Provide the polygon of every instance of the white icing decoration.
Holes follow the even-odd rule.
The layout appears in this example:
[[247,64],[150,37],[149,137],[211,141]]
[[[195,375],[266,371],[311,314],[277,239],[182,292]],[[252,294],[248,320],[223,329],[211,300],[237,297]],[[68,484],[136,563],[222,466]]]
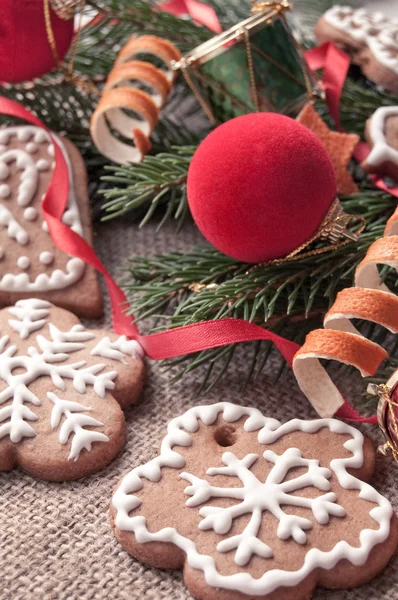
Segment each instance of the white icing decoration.
[[[9,345],[10,337],[4,334],[0,339],[0,379],[8,385],[0,393],[0,405],[10,401],[10,405],[0,409],[0,422],[10,419],[0,427],[0,438],[9,435],[12,442],[19,442],[22,438],[36,436],[35,431],[27,421],[37,420],[37,416],[24,404],[42,405],[40,399],[29,390],[29,384],[41,377],[49,376],[56,389],[65,390],[65,379],[70,379],[76,392],[84,394],[88,385],[92,386],[94,391],[99,397],[104,398],[107,390],[115,389],[114,379],[118,376],[116,371],[104,371],[106,364],[96,364],[86,367],[87,361],[69,362],[70,354],[85,348],[85,342],[95,338],[95,334],[85,330],[82,325],[75,325],[68,331],[61,331],[53,323],[48,323],[50,340],[42,335],[36,335],[36,346],[30,346],[27,350],[27,355],[20,356],[15,345]],[[17,301],[16,306],[9,309],[9,313],[19,320],[9,319],[9,326],[20,334],[20,338],[26,338],[34,331],[43,327],[49,314],[50,303],[35,299]]]
[[22,256],[18,258],[17,263],[18,267],[21,269],[25,270],[29,268],[30,266],[30,258],[26,256]]
[[37,143],[42,143],[49,142],[49,138],[46,132],[43,130],[39,128],[34,132],[34,142]]
[[[0,279],[0,290],[5,291],[28,292],[43,292],[62,289],[71,285],[80,279],[85,269],[85,261],[71,256],[66,265],[65,270],[56,269],[51,273],[40,273],[32,282],[28,273],[5,273]],[[15,160],[17,168],[23,170],[17,196],[17,201],[20,206],[28,208],[24,212],[24,219],[33,220],[33,214],[37,214],[37,209],[28,206],[33,199],[37,191],[40,172],[50,168],[50,162],[41,158],[36,164],[26,151],[18,150],[9,150],[0,154],[0,179],[6,179],[11,174],[7,164]],[[66,213],[72,230],[83,236],[83,229],[76,198],[74,187],[72,166],[67,152],[60,138],[56,136],[67,163],[69,175],[69,193]],[[19,141],[25,142],[34,137],[34,143],[47,143],[48,147],[52,146],[50,138],[46,132],[34,126],[16,126],[0,131],[0,142],[7,144],[14,134]],[[0,205],[0,225],[7,225],[9,236],[14,238],[23,246],[29,242],[29,237],[26,231],[16,221],[9,210]],[[43,222],[42,229],[48,233],[48,226]]]
[[58,426],[63,416],[66,418],[60,429],[59,440],[61,444],[67,444],[70,435],[74,435],[68,460],[72,460],[77,461],[83,448],[91,452],[93,442],[108,442],[109,438],[103,433],[85,429],[83,428],[88,426],[93,427],[104,426],[101,422],[88,415],[82,414],[84,412],[91,411],[91,407],[86,407],[79,403],[72,401],[60,399],[56,394],[48,391],[47,396],[53,403],[54,405],[51,415],[51,426],[53,430]]
[[49,232],[49,228],[47,222],[45,221],[42,222],[42,226],[43,232],[44,230],[47,234]]
[[27,207],[24,211],[24,218],[29,221],[32,221],[36,219],[38,214],[37,209],[33,207]]
[[383,163],[388,161],[398,165],[398,150],[395,149],[388,145],[385,133],[385,122],[388,117],[394,116],[398,116],[398,106],[393,106],[391,107],[381,107],[376,110],[372,116],[369,123],[369,136],[373,144],[373,146],[370,153],[366,159],[366,163],[372,166],[378,166]]
[[368,46],[378,62],[398,75],[398,25],[396,22],[389,20],[380,12],[370,13],[363,8],[357,9],[336,5],[325,12],[324,17],[325,21],[333,27],[347,34],[358,42]]
[[9,185],[5,184],[1,184],[3,185],[0,185],[0,198],[1,198],[5,199],[9,197],[11,193],[11,189]]
[[50,168],[50,164],[47,160],[43,159],[40,159],[36,164],[38,170],[41,171],[46,171]]
[[52,263],[54,259],[54,255],[50,252],[46,251],[40,253],[39,259],[42,264],[48,265]]
[[[351,474],[348,470],[359,468],[363,463],[363,437],[361,432],[342,422],[332,419],[321,419],[310,421],[295,419],[283,424],[274,419],[264,417],[259,410],[223,402],[214,405],[194,407],[169,423],[166,436],[162,442],[160,455],[147,463],[137,467],[125,476],[113,497],[112,503],[116,511],[115,524],[120,530],[134,532],[136,542],[170,542],[185,551],[187,563],[193,568],[201,570],[208,585],[240,592],[249,595],[266,595],[281,587],[297,586],[318,568],[330,570],[341,560],[346,559],[357,567],[365,564],[373,548],[388,538],[393,511],[390,502],[369,485]],[[314,433],[326,427],[333,433],[349,435],[350,439],[344,443],[344,448],[352,453],[349,457],[332,459],[329,466],[342,488],[359,490],[359,497],[372,503],[369,514],[379,528],[362,530],[359,537],[359,546],[354,547],[342,539],[328,553],[312,547],[308,550],[302,567],[295,571],[276,569],[267,571],[259,578],[253,578],[247,571],[224,576],[217,570],[215,561],[211,556],[200,554],[193,540],[182,536],[173,526],[157,531],[148,531],[145,516],[135,516],[130,513],[141,504],[139,497],[132,495],[143,487],[142,478],[154,482],[161,481],[163,467],[181,469],[185,464],[185,458],[172,448],[176,445],[188,447],[192,444],[191,433],[198,431],[200,419],[206,426],[214,423],[221,412],[225,422],[233,422],[245,416],[244,431],[249,432],[259,431],[257,437],[260,444],[272,444],[283,436],[296,431]],[[222,551],[237,548],[236,559],[244,562],[250,554],[270,555],[266,545],[257,540],[259,510],[267,500],[262,495],[252,502],[248,493],[248,487],[258,492],[260,483],[252,479],[249,469],[255,460],[252,454],[239,462],[231,452],[223,455],[224,467],[209,470],[207,475],[239,473],[239,478],[247,478],[243,488],[222,488],[222,496],[231,497],[242,493],[240,511],[244,502],[253,518],[240,536],[221,541]],[[295,497],[289,493],[308,482],[327,490],[329,470],[320,468],[316,461],[307,461],[308,473],[284,482],[276,493],[287,493],[291,504]],[[276,464],[266,482],[281,485],[288,466],[303,459],[296,450],[290,449],[280,457],[269,450],[265,450],[265,458]],[[210,483],[195,479],[185,491],[193,496],[186,502],[196,505],[219,493]],[[316,519],[327,522],[329,513],[342,517],[341,507],[334,503],[334,495],[328,501],[325,494],[317,507],[314,500],[311,508]],[[220,521],[220,507],[202,516],[212,519],[206,523],[218,527],[217,522],[223,522],[224,530],[228,532],[231,510],[237,510],[234,505]],[[304,535],[304,522],[292,524],[286,521],[279,531],[281,538],[294,533],[300,541]],[[218,519],[211,518],[217,511]],[[280,528],[284,517],[280,515]]]
[[6,164],[0,162],[0,180],[4,180],[8,178],[10,174],[10,171]]
[[26,145],[26,149],[28,153],[33,154],[37,152],[38,151],[38,147],[35,143],[31,142]]
[[114,360],[117,360],[125,364],[126,364],[125,356],[130,356],[135,359],[137,356],[142,357],[144,353],[142,348],[138,342],[134,340],[129,340],[123,335],[113,342],[111,340],[108,336],[103,337],[94,348],[90,352],[91,355],[97,355]]
[[[282,510],[281,506],[299,506],[311,509],[316,520],[323,525],[329,522],[329,515],[340,517],[345,516],[345,509],[336,503],[336,494],[329,493],[313,498],[308,498],[291,495],[292,492],[308,486],[313,486],[321,490],[330,490],[328,479],[332,476],[330,470],[319,466],[319,461],[303,458],[299,449],[291,448],[279,456],[269,449],[263,453],[264,458],[275,464],[264,483],[260,481],[249,469],[259,457],[257,454],[251,454],[240,460],[231,452],[224,453],[222,460],[226,467],[208,469],[207,474],[212,476],[218,474],[238,477],[244,487],[222,488],[214,487],[205,480],[184,472],[179,476],[192,484],[185,489],[185,494],[193,496],[186,502],[187,506],[196,506],[213,497],[234,498],[242,502],[227,508],[203,506],[198,513],[205,518],[198,524],[201,530],[213,529],[217,534],[225,534],[231,529],[234,519],[247,513],[251,514],[251,519],[242,533],[221,541],[217,546],[218,552],[228,552],[236,548],[235,561],[240,567],[246,565],[254,553],[267,559],[273,556],[272,548],[257,538],[261,524],[263,511],[270,511],[279,522],[277,536],[284,540],[292,537],[298,544],[303,544],[308,540],[304,531],[312,528],[311,520],[294,515],[287,514]],[[307,474],[283,481],[290,469],[296,467],[308,467]]]
[[12,214],[4,205],[0,203],[0,226],[7,227],[7,232],[9,237],[16,240],[19,244],[25,246],[29,241],[29,235],[25,230],[17,221]]
[[47,149],[47,151],[49,155],[49,156],[53,157],[55,156],[55,152],[54,145],[52,144],[50,144]]
[[[20,127],[15,133],[17,135],[17,139],[22,142],[26,142],[33,137],[33,129],[30,127]],[[8,129],[7,135],[8,135],[7,139],[9,140],[10,136],[14,133]]]
[[16,317],[19,321],[9,319],[8,323],[11,328],[19,334],[21,339],[27,339],[32,332],[42,328],[45,324],[46,320],[49,315],[49,308],[51,308],[52,304],[46,301],[37,299],[29,299],[27,300],[21,300],[16,302],[15,306],[9,308],[8,311],[11,315]]
[[36,192],[38,184],[38,177],[39,177],[36,166],[31,157],[25,151],[18,149],[10,149],[0,155],[0,165],[2,164],[6,166],[11,162],[15,162],[17,169],[23,171],[20,177],[20,182],[17,193],[17,203],[23,207],[28,205],[32,200]]

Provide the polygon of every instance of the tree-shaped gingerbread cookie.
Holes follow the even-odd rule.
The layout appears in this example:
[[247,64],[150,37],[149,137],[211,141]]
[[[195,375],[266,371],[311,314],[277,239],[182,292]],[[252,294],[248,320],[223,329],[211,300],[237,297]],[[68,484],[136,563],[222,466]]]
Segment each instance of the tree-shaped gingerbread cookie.
[[284,424],[264,416],[256,409],[237,406],[224,402],[215,405],[195,407],[170,422],[158,456],[144,465],[135,468],[123,478],[113,496],[111,511],[116,537],[131,554],[143,562],[161,568],[184,568],[184,580],[194,598],[213,600],[303,600],[309,597],[317,585],[333,588],[355,587],[371,579],[385,566],[398,544],[397,520],[389,502],[366,482],[374,471],[375,455],[371,442],[351,426],[333,419],[306,421],[295,419]]
[[112,460],[125,443],[125,422],[122,409],[135,402],[141,393],[144,375],[141,347],[136,342],[106,331],[85,330],[76,316],[41,299],[26,299],[0,311],[0,470],[8,470],[18,466],[30,474],[43,479],[59,481],[75,479],[101,469]]

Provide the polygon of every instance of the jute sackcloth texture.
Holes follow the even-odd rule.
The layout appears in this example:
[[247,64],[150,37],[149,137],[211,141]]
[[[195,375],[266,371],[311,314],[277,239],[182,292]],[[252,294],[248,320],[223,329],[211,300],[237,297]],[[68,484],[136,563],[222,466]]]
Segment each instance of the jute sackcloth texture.
[[[285,421],[293,417],[312,418],[316,416],[297,386],[291,372],[284,374],[277,384],[271,384],[272,376],[280,364],[276,351],[266,371],[243,394],[240,386],[246,372],[245,359],[250,348],[243,346],[226,379],[208,394],[198,399],[193,394],[203,373],[195,372],[178,383],[172,383],[170,376],[163,375],[158,364],[148,363],[147,384],[141,402],[126,412],[128,439],[123,451],[108,468],[97,474],[72,483],[56,484],[35,480],[19,471],[0,474],[0,600],[186,600],[190,599],[179,572],[168,572],[146,567],[131,558],[115,540],[109,522],[109,504],[113,488],[124,473],[132,467],[150,459],[156,454],[168,421],[197,402],[212,403],[222,400],[259,407],[265,414]],[[188,250],[202,241],[193,226],[188,225],[177,236],[173,223],[155,234],[156,223],[138,231],[138,226],[122,221],[96,227],[95,247],[100,257],[114,276],[120,281],[122,274],[120,268],[130,256],[174,250]],[[396,556],[382,575],[369,584],[352,591],[316,590],[314,600],[390,600],[398,597],[398,556]],[[398,466],[388,459],[379,458],[374,485],[389,498],[398,511]],[[350,371],[339,371],[341,388],[351,398],[359,397],[364,383]],[[382,439],[375,427],[362,428],[378,442]],[[109,326],[109,304],[106,304],[106,318],[102,319],[98,326]]]

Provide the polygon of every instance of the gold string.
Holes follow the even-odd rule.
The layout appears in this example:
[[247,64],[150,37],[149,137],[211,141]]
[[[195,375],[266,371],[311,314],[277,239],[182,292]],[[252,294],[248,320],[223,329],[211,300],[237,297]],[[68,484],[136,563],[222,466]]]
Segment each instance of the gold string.
[[43,0],[43,4],[45,24],[47,37],[49,44],[51,48],[54,60],[56,65],[58,64],[59,60],[59,56],[57,50],[54,34],[51,22],[51,16],[50,9],[49,0]]
[[213,124],[216,124],[216,119],[211,109],[205,101],[204,99],[197,89],[192,80],[186,67],[181,65],[181,70],[185,80],[188,85],[195,96],[206,115]]
[[249,71],[251,92],[252,98],[256,112],[260,112],[260,109],[258,97],[256,85],[255,74],[254,70],[252,53],[249,33],[246,27],[243,32],[246,49],[248,66]]
[[[69,82],[72,83],[87,93],[99,95],[99,90],[92,80],[86,79],[82,76],[73,72],[74,62],[81,33],[81,24],[86,0],[78,0],[79,11],[78,28],[73,38],[70,54],[67,66],[63,65],[61,69],[65,82]],[[43,0],[45,24],[47,37],[53,54],[54,60],[57,66],[60,61],[56,46],[56,43],[51,21],[50,0]]]

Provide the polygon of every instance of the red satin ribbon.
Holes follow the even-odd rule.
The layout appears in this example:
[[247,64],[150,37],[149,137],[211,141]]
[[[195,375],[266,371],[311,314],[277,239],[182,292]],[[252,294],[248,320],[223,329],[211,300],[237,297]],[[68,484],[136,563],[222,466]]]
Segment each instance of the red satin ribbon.
[[[305,52],[304,56],[309,68],[313,71],[324,69],[321,86],[325,91],[327,105],[330,113],[339,131],[343,131],[340,121],[340,103],[341,95],[348,71],[350,63],[350,57],[340,50],[332,42],[325,42],[325,43]],[[363,162],[370,152],[370,148],[368,144],[360,141],[354,152],[354,156],[358,162]],[[383,179],[375,176],[371,176],[372,181],[376,187],[385,191],[398,198],[398,186],[394,187],[389,187],[384,183]]]
[[304,56],[310,70],[315,71],[323,68],[323,74],[321,86],[325,91],[327,105],[338,130],[342,131],[340,120],[340,100],[342,91],[349,67],[350,63],[349,57],[330,42],[325,43],[305,52]]
[[64,212],[68,196],[68,171],[63,153],[51,131],[36,117],[21,105],[4,97],[0,97],[0,113],[20,118],[46,130],[54,142],[55,154],[55,166],[52,178],[42,204],[43,215],[49,227],[49,231],[55,246],[65,253],[80,258],[104,275],[111,300],[113,327],[116,333],[123,334],[139,342],[150,359],[158,360],[170,358],[229,344],[257,340],[269,340],[275,344],[290,366],[294,356],[299,348],[297,344],[256,325],[240,319],[229,319],[201,322],[146,336],[141,336],[133,320],[124,313],[123,306],[127,301],[125,296],[86,241],[62,222],[61,218]]
[[216,33],[221,33],[222,29],[216,13],[213,8],[195,0],[170,0],[159,5],[159,9],[179,17],[185,15],[189,15],[195,22],[205,26],[212,31]]

